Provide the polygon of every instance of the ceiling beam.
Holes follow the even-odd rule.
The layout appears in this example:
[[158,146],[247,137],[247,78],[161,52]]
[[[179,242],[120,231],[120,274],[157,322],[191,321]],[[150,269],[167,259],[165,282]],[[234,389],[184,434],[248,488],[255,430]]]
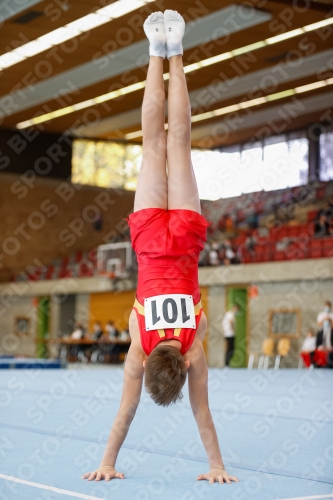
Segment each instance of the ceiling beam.
[[[1,97],[0,102],[0,117],[9,116],[53,99],[59,93],[59,89],[68,89],[68,81],[73,88],[81,89],[108,79],[137,68],[146,66],[149,62],[148,47],[148,40],[144,40],[134,43],[117,51],[107,54],[102,57],[77,66],[70,70],[66,71],[28,87]],[[272,20],[271,14],[253,9],[253,15],[244,16],[242,10],[236,5],[232,5],[209,14],[187,24],[186,31],[183,42],[184,51],[190,49],[220,36],[235,33],[254,26]],[[10,96],[11,106],[7,105]],[[109,56],[108,64],[106,64],[107,56]]]
[[[254,128],[260,126],[266,126],[268,130],[271,126],[272,130],[271,135],[283,133],[283,130],[277,132],[272,126],[274,123],[283,121],[287,124],[286,118],[292,119],[309,114],[316,111],[325,111],[329,109],[328,104],[329,102],[333,103],[333,92],[326,92],[319,95],[309,97],[302,99],[297,98],[294,96],[292,101],[263,109],[263,110],[254,112],[249,115],[240,115],[237,121],[237,127],[233,129],[235,122],[235,116],[232,122],[227,118],[218,122],[192,128],[192,140],[199,141],[209,137],[221,138],[220,145],[223,145],[223,136],[229,133]],[[293,100],[296,104],[292,106]]]
[[[248,92],[258,87],[261,81],[265,78],[269,85],[273,82],[269,78],[270,74],[277,85],[314,75],[321,72],[325,72],[330,69],[333,58],[333,49],[317,53],[302,59],[300,65],[292,67],[289,63],[280,63],[272,67],[246,74],[245,76],[240,77],[238,76],[233,79],[219,82],[206,87],[197,89],[189,93],[191,105],[193,109],[200,107],[204,102],[208,111],[213,104],[241,96],[244,96]],[[96,138],[113,131],[119,131],[119,137],[123,138],[120,131],[136,125],[140,128],[141,116],[141,108],[137,108],[126,112],[117,114],[101,120],[93,125],[78,128],[74,131],[76,135],[85,137]]]

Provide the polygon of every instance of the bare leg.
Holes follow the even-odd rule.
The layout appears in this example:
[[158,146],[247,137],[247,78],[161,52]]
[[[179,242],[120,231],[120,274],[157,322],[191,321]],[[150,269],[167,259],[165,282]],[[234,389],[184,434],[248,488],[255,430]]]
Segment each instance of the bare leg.
[[160,208],[167,209],[167,187],[166,164],[166,135],[164,125],[165,93],[163,75],[163,57],[151,56],[148,72],[142,108],[143,153],[143,158],[139,176],[134,205],[134,212],[147,208]]
[[181,55],[177,55],[170,58],[170,74],[168,104],[168,127],[167,150],[168,178],[168,209],[188,209],[201,213],[200,203],[196,181],[191,160],[191,109]]

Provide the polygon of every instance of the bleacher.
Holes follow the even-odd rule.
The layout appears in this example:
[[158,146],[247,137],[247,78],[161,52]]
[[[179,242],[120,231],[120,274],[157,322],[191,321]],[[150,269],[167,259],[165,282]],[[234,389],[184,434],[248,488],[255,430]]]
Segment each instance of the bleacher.
[[[327,182],[270,192],[248,193],[236,198],[202,202],[203,215],[212,223],[208,230],[208,241],[222,243],[225,237],[229,239],[238,256],[241,263],[254,263],[329,257],[333,257],[333,236],[318,237],[314,235],[314,220],[319,210],[324,207],[327,200],[333,193],[333,182]],[[91,277],[97,275],[97,262],[96,247],[89,250],[85,249],[73,252],[68,255],[57,258],[45,266],[30,266],[22,273],[11,276],[11,281],[29,280],[34,281],[54,279],[82,277]],[[277,207],[293,217],[287,221],[274,226],[274,212]],[[247,221],[247,213],[255,212],[258,217],[258,228],[254,229],[250,228]],[[253,250],[248,249],[246,243],[249,237],[254,238],[256,243]],[[222,223],[227,215],[231,225]],[[125,230],[124,239],[128,241],[129,235]],[[118,238],[123,238],[119,232]]]
[[282,226],[272,228],[263,234],[259,229],[251,231],[251,235],[257,240],[253,251],[248,250],[245,246],[245,242],[248,236],[242,235],[232,240],[234,245],[241,250],[242,262],[246,263],[255,262],[264,262],[314,258],[333,257],[333,237],[326,236],[322,238],[315,238],[312,232],[312,225],[305,225],[295,226]]
[[[222,245],[225,238],[231,241],[232,247],[241,263],[265,262],[328,257],[333,257],[333,234],[321,237],[315,233],[315,220],[319,210],[323,209],[327,203],[328,198],[333,195],[333,182],[328,182],[269,192],[261,192],[245,194],[237,198],[220,200],[212,202],[203,202],[203,213],[212,223],[209,229],[209,241]],[[256,219],[256,228],[251,228],[251,216],[254,212]],[[253,243],[251,250],[247,243],[251,237]],[[277,220],[277,215],[280,211],[280,220]]]

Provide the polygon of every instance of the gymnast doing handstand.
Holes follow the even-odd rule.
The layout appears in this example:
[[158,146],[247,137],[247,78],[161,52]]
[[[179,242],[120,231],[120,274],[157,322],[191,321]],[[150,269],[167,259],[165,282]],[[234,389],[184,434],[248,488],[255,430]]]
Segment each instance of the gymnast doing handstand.
[[[183,50],[182,43],[185,27],[183,17],[174,10],[152,13],[144,23],[144,29],[150,43],[150,60],[142,108],[143,156],[134,203],[134,212],[129,218],[132,245],[137,255],[138,263],[138,282],[136,298],[130,317],[131,345],[125,362],[123,391],[119,410],[114,420],[100,467],[82,477],[94,480],[124,478],[124,474],[116,471],[116,460],[138,407],[144,378],[146,390],[157,405],[167,406],[182,399],[182,388],[188,375],[189,400],[209,462],[209,472],[199,475],[197,479],[230,483],[239,480],[226,472],[220,450],[217,435],[208,402],[208,371],[202,343],[206,332],[207,320],[202,308],[198,280],[198,260],[205,241],[208,223],[201,213],[198,191],[191,160],[191,110],[182,59]],[[168,133],[166,137],[164,118],[165,96],[163,73],[163,60],[167,54],[170,67],[168,95]]]

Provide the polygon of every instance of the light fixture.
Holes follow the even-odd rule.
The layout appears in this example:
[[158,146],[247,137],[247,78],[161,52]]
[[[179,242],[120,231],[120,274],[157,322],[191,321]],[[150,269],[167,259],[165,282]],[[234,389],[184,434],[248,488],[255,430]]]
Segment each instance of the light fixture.
[[59,44],[76,36],[80,34],[80,31],[77,29],[72,29],[68,27],[61,27],[47,34],[42,36],[38,39],[40,43],[52,46],[56,44]]
[[301,93],[317,89],[323,87],[327,85],[327,81],[324,80],[322,81],[315,82],[311,84],[305,85],[295,88],[295,93]]
[[[253,43],[203,60],[184,67],[184,72],[188,73],[199,70],[204,67],[218,63],[235,57],[241,54],[259,49],[282,41],[288,38],[297,36],[306,31],[307,32],[316,30],[333,23],[333,16],[323,21],[318,22],[271,38]],[[145,80],[129,86],[124,87],[118,91],[111,92],[83,102],[79,103],[83,107],[79,108],[77,104],[64,108],[64,114],[68,114],[89,106],[85,104],[93,101],[92,105],[111,100],[123,95],[145,88]],[[17,128],[24,128],[48,121],[56,117],[53,111],[52,112],[27,120],[16,125]],[[133,7],[134,3],[138,4],[141,0],[126,0],[126,4],[129,1],[129,5]],[[169,73],[165,73],[163,77],[165,81],[169,79]],[[117,2],[97,11],[100,12],[117,3]],[[150,2],[154,0],[146,0],[145,3]],[[1,67],[1,56],[0,57],[0,69]]]
[[299,28],[294,30],[269,38],[265,40],[266,44],[270,45],[273,44],[298,36],[304,33],[304,28]]
[[111,4],[66,25],[50,32],[36,39],[0,56],[0,71],[16,64],[27,58],[34,56],[52,47],[60,44],[80,34],[88,31],[129,13],[155,0],[118,0]]
[[36,125],[50,120],[56,118],[90,107],[94,105],[102,103],[122,96],[140,89],[144,88],[146,82],[138,82],[127,87],[122,88],[97,97],[89,99],[85,101],[71,105],[67,107],[48,113],[20,123],[15,126],[19,129],[26,128],[32,125]]
[[[113,19],[118,18],[143,6],[148,2],[141,0],[125,0],[119,1],[112,4],[108,6],[98,10],[97,13],[108,16]],[[149,0],[152,1],[154,0]]]
[[13,53],[13,50],[12,52],[6,53],[1,56],[0,55],[0,60],[1,68],[6,68],[18,63],[25,59],[26,58],[22,55],[18,53]]
[[290,89],[288,90],[287,90],[276,93],[266,96],[266,100],[267,102],[280,99],[282,98],[289,97],[295,94],[295,89]]
[[316,30],[327,26],[331,24],[332,24],[332,17],[321,21],[308,25],[303,28],[305,32]]
[[81,33],[89,31],[108,22],[110,22],[111,18],[107,16],[96,13],[91,13],[81,18],[66,25],[66,27],[75,31],[77,30]]
[[[191,118],[192,123],[198,122],[244,109],[253,107],[276,100],[285,98],[293,95],[310,91],[321,87],[325,87],[329,85],[333,85],[333,78],[324,80],[292,89],[287,90],[276,93],[236,104],[214,110],[196,115]],[[125,139],[129,140],[142,137],[142,129],[125,135]]]
[[[142,130],[138,131],[136,131],[125,135],[126,139],[132,139],[137,138],[142,136]],[[165,123],[164,127],[166,131],[167,129],[168,131],[168,123]]]
[[[37,40],[28,43],[16,49],[15,52],[16,54],[20,54],[25,57],[23,58],[28,58],[33,56],[43,51],[48,49],[52,46],[48,43],[40,41],[41,40]],[[3,68],[3,65],[1,59],[2,56],[0,56],[1,65]]]

